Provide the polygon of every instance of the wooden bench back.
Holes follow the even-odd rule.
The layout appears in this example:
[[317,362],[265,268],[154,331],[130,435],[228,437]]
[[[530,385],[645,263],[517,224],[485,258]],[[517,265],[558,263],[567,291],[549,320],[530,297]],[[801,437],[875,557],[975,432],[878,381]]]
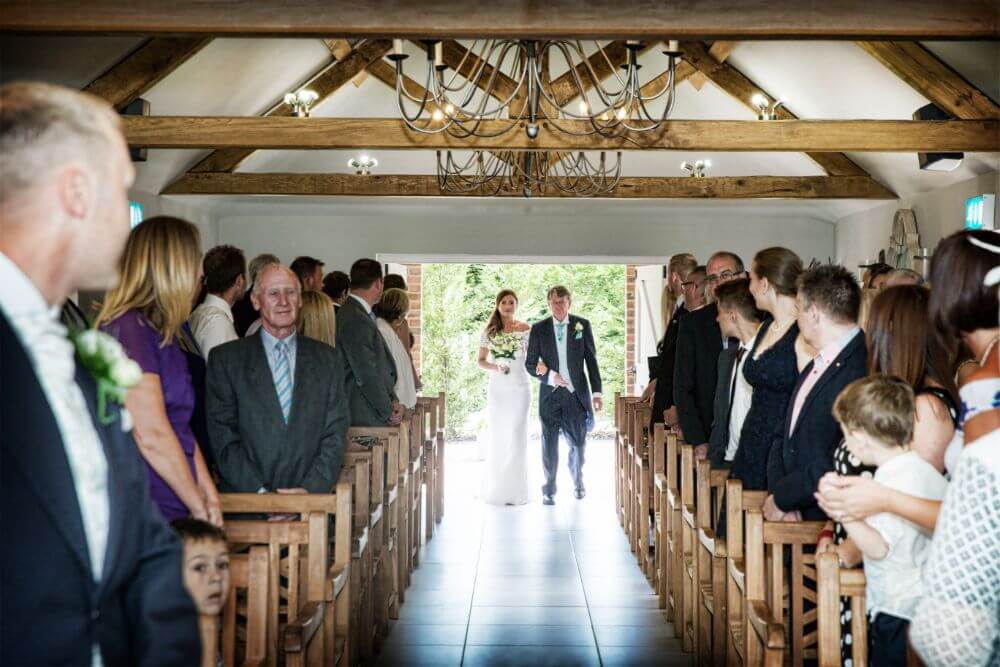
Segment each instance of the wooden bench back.
[[818,612],[817,626],[819,635],[818,644],[818,658],[820,667],[841,667],[841,621],[840,598],[849,598],[851,614],[852,662],[855,667],[864,667],[868,664],[867,647],[867,630],[865,588],[866,584],[863,568],[844,569],[840,567],[837,555],[833,553],[825,553],[816,557],[818,582],[817,586]]
[[[235,549],[257,546],[266,547],[268,578],[267,611],[267,665],[277,665],[280,639],[284,625],[295,620],[306,603],[326,604],[328,578],[331,565],[330,544],[333,537],[335,555],[340,557],[338,564],[349,562],[350,555],[351,493],[349,484],[338,482],[336,494],[220,494],[222,510],[226,518],[227,537]],[[278,521],[239,517],[246,514],[297,515],[297,518]],[[310,664],[321,663],[324,646],[332,644],[332,637],[310,653],[320,656],[310,660]],[[334,535],[330,536],[329,519],[335,516]],[[282,575],[288,584],[282,586]]]
[[[229,559],[230,589],[221,619],[221,653],[224,665],[229,667],[239,664],[250,667],[264,664],[267,658],[267,619],[269,579],[267,549],[261,546],[250,547],[249,553],[231,554]],[[203,649],[203,665],[215,666],[216,654],[213,642],[212,648]],[[214,629],[206,635],[216,638]]]
[[[782,629],[781,635],[788,637],[787,648],[791,665],[798,666],[817,658],[816,606],[816,568],[815,555],[805,548],[814,546],[825,523],[820,521],[800,522],[765,522],[761,510],[748,510],[746,520],[746,598],[753,609],[761,612],[759,620],[778,624]],[[761,623],[753,623],[758,636],[769,648],[774,646],[773,628]],[[785,563],[785,550],[791,554],[787,570]],[[787,588],[788,614],[785,618],[785,592]],[[808,600],[814,607],[807,611],[803,608]]]

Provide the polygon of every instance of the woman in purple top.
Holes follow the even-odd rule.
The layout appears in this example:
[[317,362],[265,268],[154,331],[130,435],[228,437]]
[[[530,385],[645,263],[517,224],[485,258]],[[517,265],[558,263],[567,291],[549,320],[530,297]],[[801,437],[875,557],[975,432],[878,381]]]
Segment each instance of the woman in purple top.
[[120,283],[107,294],[96,324],[121,342],[126,352],[143,370],[142,380],[127,392],[126,405],[134,420],[134,437],[148,467],[150,495],[167,521],[190,516],[221,525],[222,520],[218,494],[192,431],[190,422],[195,400],[194,391],[185,356],[178,342],[178,335],[189,314],[200,282],[201,260],[199,232],[191,223],[175,218],[154,216],[132,230],[120,263]]

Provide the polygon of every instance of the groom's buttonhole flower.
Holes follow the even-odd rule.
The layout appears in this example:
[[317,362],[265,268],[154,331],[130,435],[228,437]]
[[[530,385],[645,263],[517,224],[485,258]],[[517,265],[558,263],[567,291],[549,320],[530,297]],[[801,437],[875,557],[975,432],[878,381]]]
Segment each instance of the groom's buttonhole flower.
[[127,390],[139,382],[142,375],[142,368],[127,356],[121,344],[113,337],[95,330],[88,330],[70,335],[82,364],[94,378],[98,387],[98,418],[103,425],[109,424],[115,419],[108,411],[108,400],[123,406]]

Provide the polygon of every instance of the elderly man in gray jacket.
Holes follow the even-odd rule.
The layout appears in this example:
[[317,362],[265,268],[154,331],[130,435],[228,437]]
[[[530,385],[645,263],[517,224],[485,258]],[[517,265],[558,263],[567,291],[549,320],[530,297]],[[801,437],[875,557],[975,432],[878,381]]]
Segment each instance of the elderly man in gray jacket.
[[337,480],[342,464],[348,420],[348,403],[344,389],[344,366],[339,350],[296,333],[296,324],[300,303],[300,285],[297,277],[287,267],[275,264],[263,268],[254,284],[253,305],[260,310],[262,326],[254,335],[215,347],[208,363],[206,407],[209,436],[221,479],[220,490],[235,492],[268,492],[329,493]]

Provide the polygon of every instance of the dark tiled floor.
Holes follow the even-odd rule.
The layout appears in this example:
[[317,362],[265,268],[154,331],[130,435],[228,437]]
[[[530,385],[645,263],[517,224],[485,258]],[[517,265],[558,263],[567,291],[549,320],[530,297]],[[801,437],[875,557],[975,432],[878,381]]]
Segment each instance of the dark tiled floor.
[[[568,491],[558,495],[556,507],[541,506],[540,497],[521,507],[485,507],[476,497],[483,473],[474,444],[448,444],[445,520],[423,551],[397,622],[393,626],[376,661],[379,666],[414,665],[495,665],[530,666],[690,665],[690,656],[683,654],[670,626],[657,608],[656,596],[637,567],[613,511],[613,454],[610,441],[591,441],[586,468],[588,498],[577,502]],[[529,444],[529,461],[539,461],[537,441]],[[540,470],[529,469],[533,489],[540,486]],[[561,489],[572,489],[564,470],[559,479]]]

